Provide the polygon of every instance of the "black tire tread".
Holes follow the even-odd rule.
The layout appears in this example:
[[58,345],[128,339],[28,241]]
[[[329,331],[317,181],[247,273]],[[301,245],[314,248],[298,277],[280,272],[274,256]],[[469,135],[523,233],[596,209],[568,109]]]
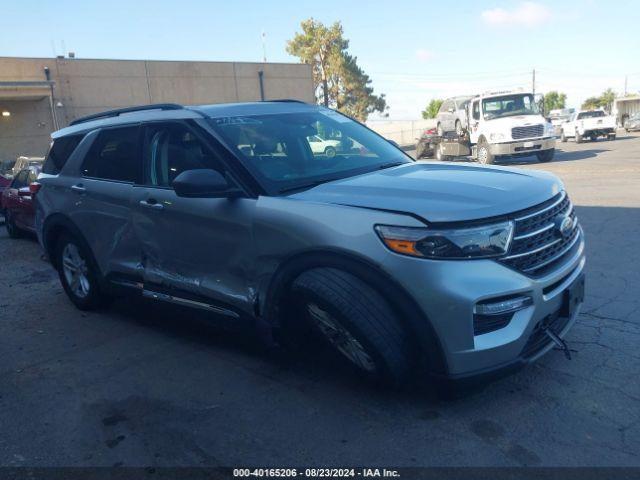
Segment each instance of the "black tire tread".
[[389,304],[378,292],[361,280],[350,273],[333,268],[316,268],[301,274],[292,284],[293,293],[308,292],[330,304],[352,323],[355,328],[376,351],[376,356],[383,360],[382,380],[388,383],[398,385],[404,382],[410,371],[411,359],[408,337]]

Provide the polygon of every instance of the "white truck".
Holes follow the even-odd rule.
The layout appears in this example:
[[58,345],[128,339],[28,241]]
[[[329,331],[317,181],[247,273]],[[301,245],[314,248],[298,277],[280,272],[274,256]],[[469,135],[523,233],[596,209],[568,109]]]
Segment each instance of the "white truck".
[[481,164],[491,164],[499,157],[536,155],[541,162],[552,161],[555,150],[555,135],[553,125],[542,116],[541,99],[530,92],[492,92],[473,97],[467,107],[468,129],[459,140],[449,141],[444,137],[436,149],[436,158],[443,159],[452,156],[469,154]]
[[581,143],[583,139],[588,138],[593,141],[599,137],[603,136],[610,140],[615,140],[616,136],[616,118],[611,115],[607,115],[604,110],[585,110],[573,114],[562,126],[560,133],[560,138],[562,142],[566,142],[568,138],[574,137],[576,143]]

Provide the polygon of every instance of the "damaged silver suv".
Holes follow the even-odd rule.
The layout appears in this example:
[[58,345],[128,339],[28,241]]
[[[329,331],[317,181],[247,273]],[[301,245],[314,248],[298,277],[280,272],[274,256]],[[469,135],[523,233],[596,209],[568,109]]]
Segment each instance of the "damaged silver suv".
[[[364,375],[396,384],[417,373],[462,380],[506,372],[535,360],[556,345],[567,347],[562,339],[573,324],[583,299],[584,236],[562,182],[549,173],[462,164],[415,162],[400,149],[361,124],[330,109],[294,101],[267,102],[189,107],[167,104],[117,110],[82,118],[54,134],[36,197],[36,224],[40,241],[56,269],[71,301],[80,309],[96,308],[111,296],[126,291],[219,314],[232,323],[248,319],[278,340],[302,325],[325,340]],[[310,144],[318,139],[335,147],[330,155]]]

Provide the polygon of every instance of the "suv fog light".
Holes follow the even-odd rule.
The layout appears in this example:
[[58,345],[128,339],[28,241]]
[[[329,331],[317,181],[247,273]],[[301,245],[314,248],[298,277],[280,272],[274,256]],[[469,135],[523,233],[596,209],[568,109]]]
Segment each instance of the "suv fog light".
[[479,303],[475,305],[474,313],[480,315],[501,315],[507,313],[511,313],[525,308],[533,304],[532,298],[528,296],[523,296],[497,301],[489,303]]

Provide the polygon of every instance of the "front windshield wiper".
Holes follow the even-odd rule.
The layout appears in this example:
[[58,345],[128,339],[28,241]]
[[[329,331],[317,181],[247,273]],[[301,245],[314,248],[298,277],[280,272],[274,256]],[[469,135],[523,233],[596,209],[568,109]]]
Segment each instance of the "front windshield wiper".
[[410,162],[400,161],[396,161],[394,162],[390,162],[384,163],[378,166],[377,168],[380,170],[394,167],[398,166],[403,165]]
[[277,191],[279,193],[286,193],[299,190],[303,190],[313,188],[324,183],[332,181],[334,179],[323,179],[325,180],[320,180],[303,184],[296,185],[288,187],[283,188]]

